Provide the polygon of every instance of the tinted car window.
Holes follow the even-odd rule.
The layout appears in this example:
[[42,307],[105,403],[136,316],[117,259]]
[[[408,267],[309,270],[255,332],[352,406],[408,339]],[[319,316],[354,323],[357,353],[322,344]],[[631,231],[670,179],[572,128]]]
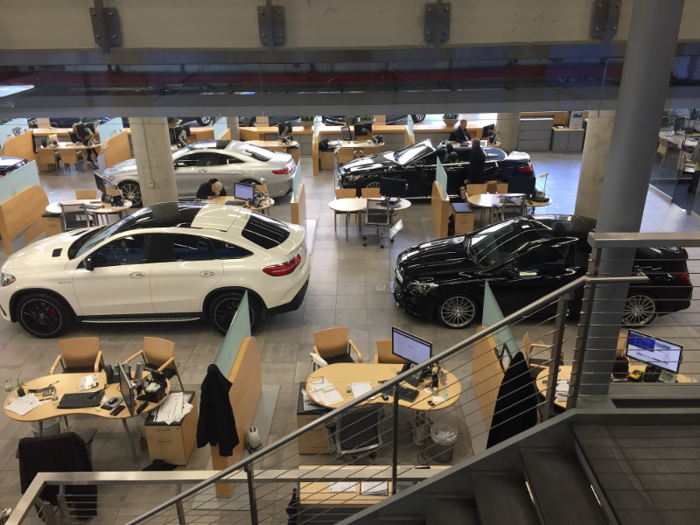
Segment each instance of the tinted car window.
[[565,267],[570,247],[570,245],[564,245],[560,246],[548,246],[532,250],[516,259],[515,264],[520,271],[533,271],[560,268]]
[[184,165],[185,167],[206,166],[209,159],[210,154],[205,152],[195,152],[178,158],[175,162],[179,165]]
[[215,239],[210,239],[214,249],[219,259],[237,259],[246,257],[252,255],[251,252],[237,245],[225,242]]
[[189,261],[208,260],[215,259],[216,256],[207,239],[195,235],[177,234],[162,234],[157,236],[157,242],[158,246],[154,262],[166,262]]
[[290,230],[284,223],[258,213],[251,213],[250,217],[246,225],[242,231],[242,236],[247,239],[263,248],[268,249],[278,246],[286,240],[290,234]]
[[108,243],[95,251],[91,255],[94,267],[107,267],[131,264],[138,264],[146,261],[146,235],[135,235],[121,238]]
[[539,239],[539,235],[533,230],[518,231],[515,227],[513,221],[503,222],[482,230],[471,239],[471,250],[478,263],[484,266],[490,266],[502,262],[518,250],[533,240]]
[[225,165],[240,163],[243,162],[238,159],[232,156],[218,153],[211,153],[211,157],[209,163],[210,166]]

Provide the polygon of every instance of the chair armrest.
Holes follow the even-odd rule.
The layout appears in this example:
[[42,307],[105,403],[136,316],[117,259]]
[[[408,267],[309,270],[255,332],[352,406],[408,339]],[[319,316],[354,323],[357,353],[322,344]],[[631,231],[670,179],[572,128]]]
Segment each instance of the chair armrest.
[[357,355],[359,364],[360,363],[362,363],[362,356],[360,352],[355,345],[351,340],[348,340],[348,342],[350,346],[354,351]]
[[377,364],[379,363],[379,356],[377,355],[375,355],[374,359],[374,363]]
[[62,356],[63,355],[59,354],[53,364],[50,370],[50,375],[53,375],[55,371],[56,368],[60,362],[62,358]]
[[98,351],[94,365],[94,372],[97,373],[99,372],[100,364],[102,360],[102,352],[100,351]]
[[129,362],[131,361],[140,355],[142,355],[144,354],[144,350],[142,349],[124,361],[125,362]]
[[174,362],[174,357],[171,357],[162,365],[156,370],[159,372],[161,372],[165,369],[172,363]]
[[314,346],[313,349],[314,353],[320,357],[322,357],[318,350],[316,346]]

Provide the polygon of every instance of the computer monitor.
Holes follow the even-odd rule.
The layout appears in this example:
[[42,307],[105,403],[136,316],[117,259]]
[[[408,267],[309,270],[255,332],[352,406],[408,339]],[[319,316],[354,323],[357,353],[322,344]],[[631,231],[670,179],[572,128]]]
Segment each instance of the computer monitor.
[[385,177],[381,177],[380,182],[380,193],[383,197],[392,198],[402,198],[405,196],[407,187],[407,181],[404,179],[400,179]]
[[359,136],[372,136],[372,123],[358,123],[354,125],[354,133],[356,138]]
[[104,180],[101,176],[96,173],[93,173],[97,189],[103,194],[107,193]]
[[238,199],[249,201],[253,199],[254,195],[254,186],[246,184],[236,183],[234,185],[234,197]]
[[353,139],[352,133],[349,127],[350,126],[342,126],[341,128],[341,132],[342,140],[345,141],[352,141]]
[[482,135],[481,138],[484,139],[489,139],[492,132],[493,133],[495,129],[495,124],[492,124],[485,126],[482,131]]
[[131,416],[135,416],[135,401],[134,392],[131,383],[130,372],[127,372],[125,366],[120,363],[118,365],[119,369],[120,387],[121,393],[127,408]]
[[417,337],[409,333],[403,331],[395,327],[392,327],[392,354],[402,358],[408,362],[417,365],[429,359],[432,353],[432,343]]
[[181,125],[175,127],[169,128],[170,140],[172,145],[181,145],[179,146],[187,145],[188,143],[187,137],[191,135],[190,125]]
[[535,187],[536,181],[535,177],[529,176],[511,176],[508,182],[508,193],[517,193],[524,194],[528,197],[532,197],[535,192]]
[[283,138],[288,136],[292,134],[292,126],[291,122],[287,121],[283,122],[278,123],[278,138]]
[[633,330],[629,330],[627,342],[627,356],[631,359],[643,362],[649,365],[674,373],[678,373],[681,360],[682,346],[639,332]]

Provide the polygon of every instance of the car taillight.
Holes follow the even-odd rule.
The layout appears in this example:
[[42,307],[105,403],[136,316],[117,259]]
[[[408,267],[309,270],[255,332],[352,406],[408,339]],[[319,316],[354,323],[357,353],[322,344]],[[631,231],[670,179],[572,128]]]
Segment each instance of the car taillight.
[[527,163],[529,164],[526,166],[520,167],[518,171],[524,173],[531,173],[534,171],[531,163]]
[[691,285],[692,283],[691,282],[689,273],[678,273],[680,274],[676,274],[676,279],[682,284],[687,285]]
[[291,274],[296,268],[300,264],[301,258],[300,254],[299,254],[291,260],[283,264],[271,266],[269,266],[263,269],[263,272],[269,275],[274,276],[283,276]]
[[293,169],[291,165],[288,165],[282,169],[278,170],[273,170],[272,173],[274,174],[283,175],[291,173]]

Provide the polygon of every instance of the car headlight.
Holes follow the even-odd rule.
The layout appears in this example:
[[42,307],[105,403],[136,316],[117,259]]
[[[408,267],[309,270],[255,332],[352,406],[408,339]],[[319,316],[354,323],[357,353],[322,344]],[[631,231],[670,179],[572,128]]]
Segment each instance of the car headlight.
[[16,278],[12,275],[4,273],[2,273],[2,281],[1,286],[4,287],[10,285],[16,281]]
[[412,282],[408,284],[407,289],[409,292],[423,295],[428,293],[437,288],[439,285],[435,283],[431,282]]
[[345,174],[344,176],[346,180],[350,182],[354,182],[358,180],[362,177],[361,175],[351,174]]
[[110,182],[114,181],[116,177],[114,176],[109,176],[108,179]]

